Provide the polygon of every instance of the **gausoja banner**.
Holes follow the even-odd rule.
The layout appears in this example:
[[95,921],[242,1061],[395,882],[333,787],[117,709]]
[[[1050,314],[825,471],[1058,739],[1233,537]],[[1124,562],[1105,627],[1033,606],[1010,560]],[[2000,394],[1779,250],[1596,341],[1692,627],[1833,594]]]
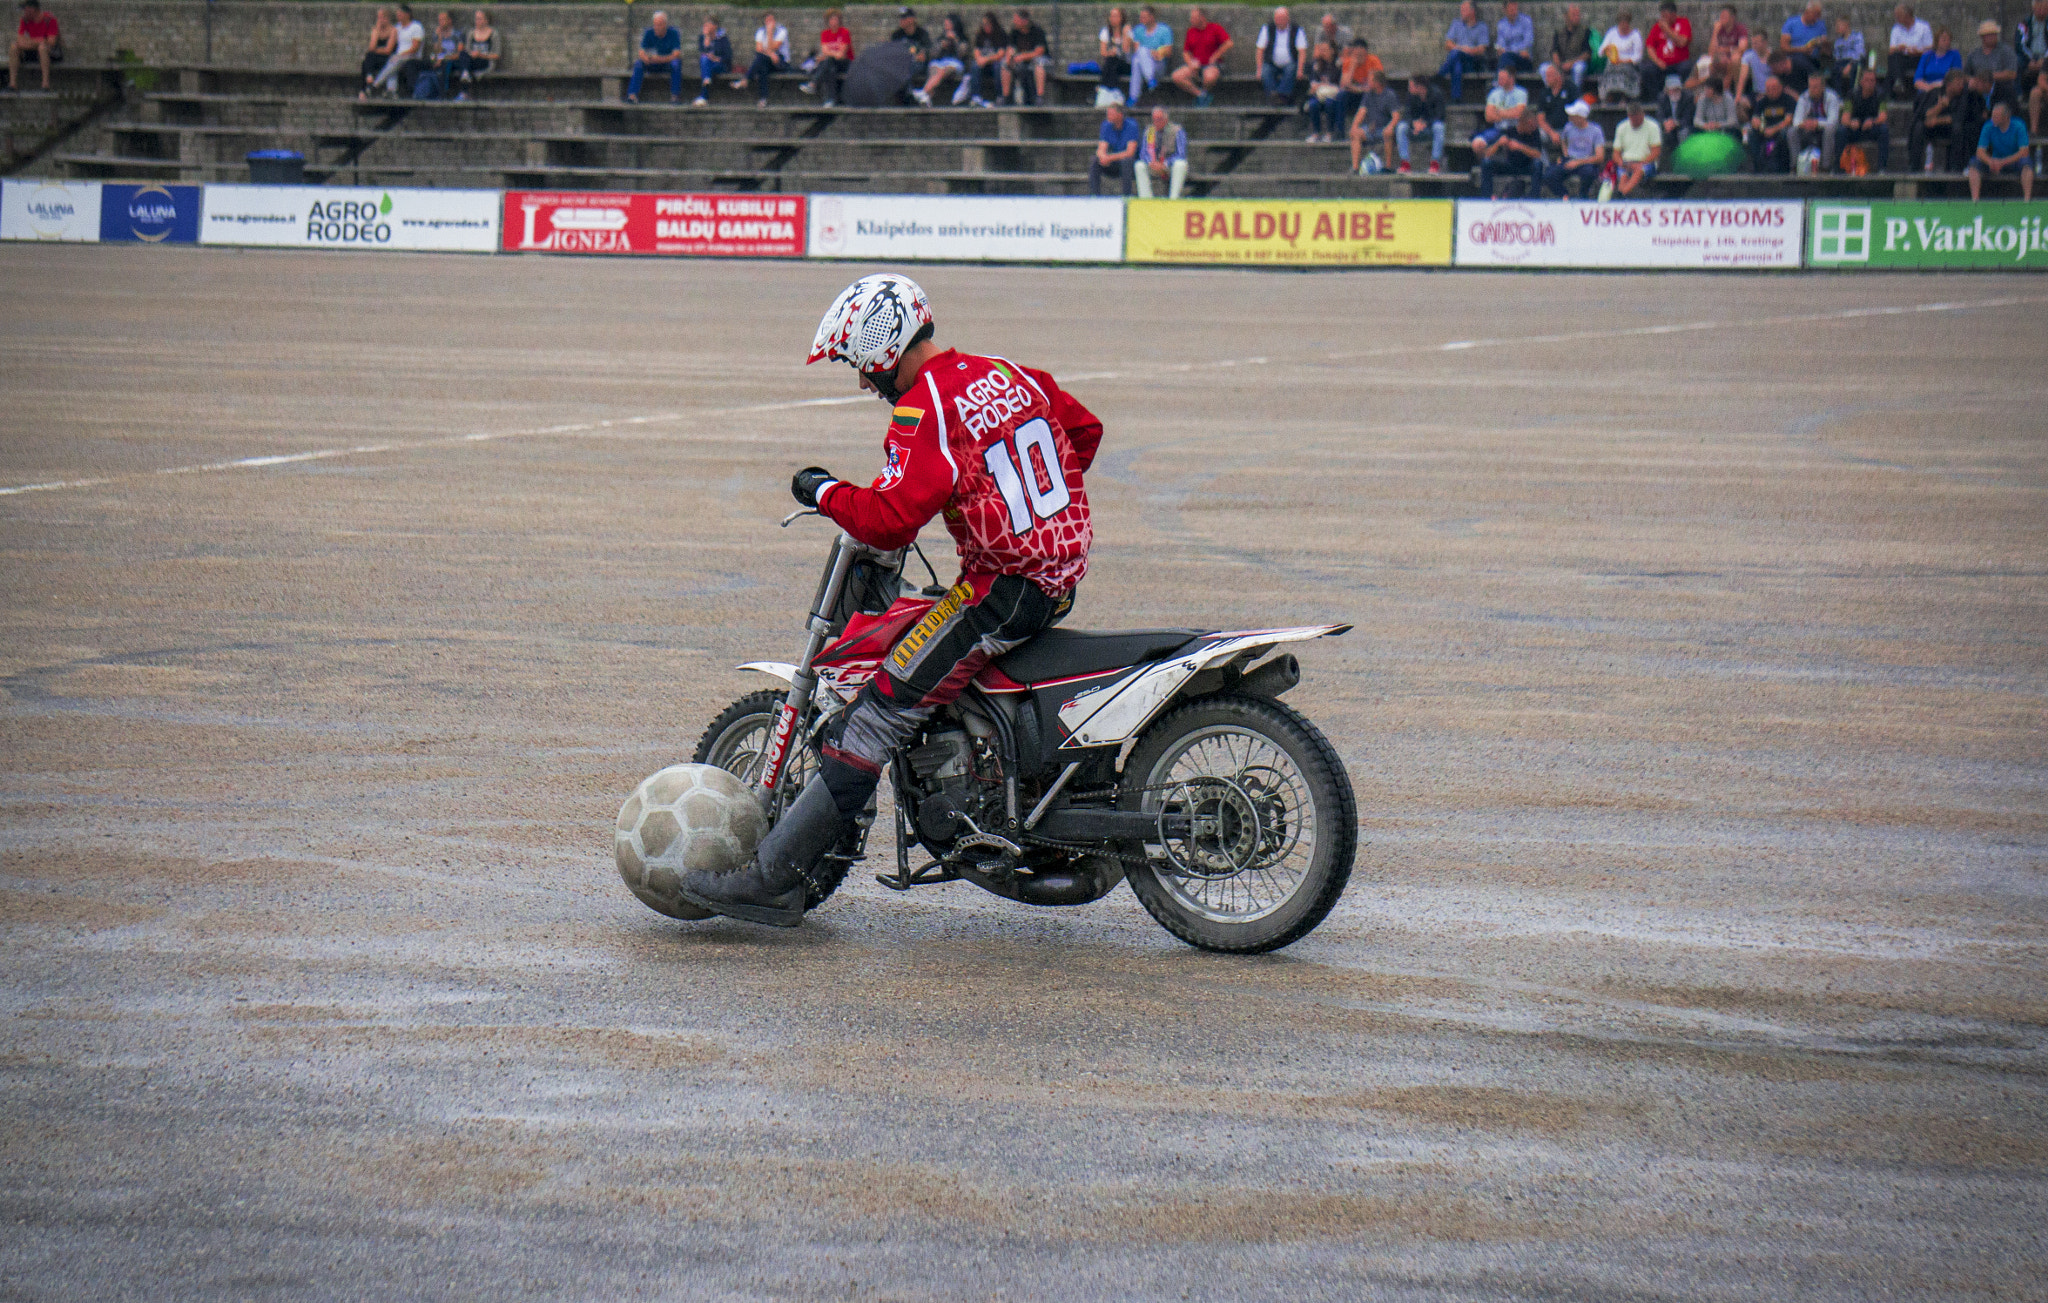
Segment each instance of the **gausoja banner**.
[[1443,266],[1451,262],[1453,203],[1446,201],[1137,200],[1129,203],[1127,257],[1132,262],[1202,263],[1265,266]]
[[1804,205],[1801,201],[1653,202],[1609,203],[1459,201],[1457,205],[1457,265],[1465,267],[1541,267],[1753,269],[1796,268],[1800,265]]
[[503,247],[506,251],[690,256],[801,257],[805,249],[806,201],[804,196],[513,191],[504,196]]

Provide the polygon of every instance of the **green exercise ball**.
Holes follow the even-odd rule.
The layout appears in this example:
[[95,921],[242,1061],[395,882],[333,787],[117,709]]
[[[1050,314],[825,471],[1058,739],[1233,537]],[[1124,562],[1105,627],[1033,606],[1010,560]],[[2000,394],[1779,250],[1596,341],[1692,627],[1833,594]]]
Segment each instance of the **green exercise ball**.
[[1740,169],[1745,152],[1741,144],[1732,136],[1716,131],[1701,131],[1690,136],[1680,144],[1673,158],[1672,171],[1701,177],[1734,172]]

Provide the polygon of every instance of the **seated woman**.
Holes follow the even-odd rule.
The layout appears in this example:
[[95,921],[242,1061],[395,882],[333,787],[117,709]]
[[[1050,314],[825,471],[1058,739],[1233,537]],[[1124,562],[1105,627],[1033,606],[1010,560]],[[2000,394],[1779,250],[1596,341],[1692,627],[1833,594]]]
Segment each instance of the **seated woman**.
[[933,107],[932,95],[946,80],[956,78],[961,82],[952,99],[954,105],[964,103],[971,93],[971,80],[966,74],[966,60],[972,55],[964,32],[964,21],[958,13],[950,13],[943,19],[941,33],[934,46],[925,85],[912,93],[924,107]]
[[755,38],[753,60],[746,74],[732,82],[735,90],[753,89],[759,107],[767,108],[769,79],[773,73],[790,67],[791,52],[787,27],[777,22],[774,12],[766,12]]
[[1317,41],[1307,71],[1307,101],[1305,107],[1309,122],[1306,143],[1332,143],[1340,117],[1341,73],[1334,48],[1327,41]]
[[975,36],[972,52],[973,65],[970,71],[970,80],[974,88],[971,99],[977,107],[991,107],[1001,99],[1001,79],[1009,48],[1009,40],[998,15],[991,11],[985,13]]
[[499,38],[486,11],[480,9],[474,12],[473,27],[464,35],[461,49],[453,65],[454,80],[458,90],[455,99],[468,100],[467,87],[474,84],[496,68],[501,52]]
[[397,33],[389,8],[379,8],[376,12],[368,48],[362,60],[361,67],[364,88],[359,95],[360,99],[369,99],[369,88],[386,65],[396,46]]
[[835,107],[840,85],[850,68],[854,57],[854,47],[850,31],[844,26],[839,9],[827,9],[823,16],[823,23],[819,36],[819,56],[813,69],[813,80],[800,89],[814,90],[820,95],[824,107]]
[[1122,7],[1112,7],[1098,36],[1099,85],[1122,96],[1131,74],[1130,54],[1135,43]]

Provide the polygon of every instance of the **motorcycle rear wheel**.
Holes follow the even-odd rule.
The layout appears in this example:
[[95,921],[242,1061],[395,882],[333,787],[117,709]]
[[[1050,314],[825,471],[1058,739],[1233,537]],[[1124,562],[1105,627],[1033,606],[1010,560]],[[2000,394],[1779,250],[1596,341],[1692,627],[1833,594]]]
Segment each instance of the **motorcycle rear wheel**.
[[[692,763],[712,765],[729,770],[750,784],[758,779],[762,758],[786,693],[771,689],[747,694],[724,709],[707,727],[696,747]],[[847,859],[828,857],[806,876],[806,910],[815,909],[833,894],[843,880],[849,867]],[[782,781],[795,793],[817,771],[816,755],[806,746],[793,750]],[[857,828],[846,834],[849,840],[859,837]]]
[[1272,699],[1228,696],[1201,699],[1168,712],[1147,729],[1125,766],[1122,808],[1157,813],[1170,808],[1196,816],[1196,831],[1172,843],[1152,838],[1146,864],[1129,863],[1126,877],[1146,910],[1168,931],[1197,948],[1231,954],[1263,953],[1289,945],[1320,925],[1340,896],[1352,871],[1357,845],[1356,799],[1341,761],[1319,729],[1298,712]]

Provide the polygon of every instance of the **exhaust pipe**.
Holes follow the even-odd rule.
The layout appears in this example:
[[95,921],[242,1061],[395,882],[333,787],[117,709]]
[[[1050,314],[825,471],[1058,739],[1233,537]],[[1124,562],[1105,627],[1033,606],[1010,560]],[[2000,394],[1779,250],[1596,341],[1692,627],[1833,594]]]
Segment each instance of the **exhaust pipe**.
[[1239,690],[1251,695],[1273,698],[1277,698],[1297,685],[1300,679],[1300,666],[1294,654],[1281,654],[1268,660],[1255,669],[1243,675],[1238,685]]

